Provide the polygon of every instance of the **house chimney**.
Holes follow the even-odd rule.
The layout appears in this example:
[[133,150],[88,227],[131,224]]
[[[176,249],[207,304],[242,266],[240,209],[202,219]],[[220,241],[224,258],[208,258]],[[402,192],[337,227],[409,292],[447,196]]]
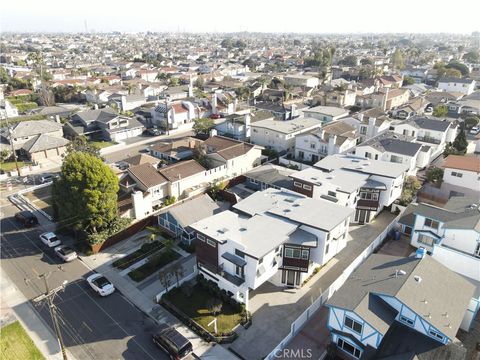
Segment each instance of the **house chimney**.
[[337,139],[337,135],[331,135],[329,136],[328,145],[328,154],[330,155],[335,153],[335,144]]
[[373,127],[375,126],[376,118],[374,117],[369,117],[368,122],[369,126]]
[[218,113],[217,110],[217,93],[215,92],[212,97],[212,102],[211,104],[212,108],[212,112],[213,114],[217,114]]
[[218,136],[217,135],[217,130],[215,129],[211,129],[209,135],[210,133],[210,137]]
[[296,106],[295,104],[291,104],[291,119],[295,118],[297,115]]
[[188,95],[189,97],[193,97],[193,88],[192,77],[190,74],[189,78]]
[[55,115],[55,120],[57,123],[61,123],[60,116],[59,115]]
[[364,118],[364,114],[363,113],[359,113],[357,116],[359,121],[362,122]]
[[98,110],[99,106],[98,108],[98,104],[95,103],[94,105],[94,109],[97,110]]

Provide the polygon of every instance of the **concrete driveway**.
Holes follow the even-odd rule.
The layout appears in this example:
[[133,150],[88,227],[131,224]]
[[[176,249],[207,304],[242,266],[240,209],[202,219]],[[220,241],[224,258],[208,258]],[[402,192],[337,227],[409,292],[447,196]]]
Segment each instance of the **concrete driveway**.
[[[370,245],[396,216],[388,212],[382,212],[373,223],[360,226],[351,227],[349,234],[351,238],[346,247],[322,268],[308,283],[299,289],[291,289],[281,288],[267,282],[254,291],[250,293],[250,306],[253,316],[253,325],[245,331],[242,327],[238,332],[240,337],[230,346],[235,353],[248,360],[261,359],[268,355],[290,332],[292,323],[335,281],[352,262],[359,255]],[[258,341],[261,337],[262,341]]]

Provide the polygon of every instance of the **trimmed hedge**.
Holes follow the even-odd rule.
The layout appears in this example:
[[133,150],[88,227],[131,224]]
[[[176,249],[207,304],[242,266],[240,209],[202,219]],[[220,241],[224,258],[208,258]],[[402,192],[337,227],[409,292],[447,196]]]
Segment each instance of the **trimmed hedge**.
[[181,256],[173,250],[165,250],[158,254],[154,255],[150,257],[147,263],[136,269],[128,273],[128,275],[133,281],[139,282],[143,280],[158,270],[170,263],[176,260]]
[[132,253],[127,255],[124,257],[114,261],[112,265],[117,268],[123,270],[148,256],[149,256],[163,248],[165,246],[159,241],[152,241],[154,242],[149,242],[142,245],[141,248]]

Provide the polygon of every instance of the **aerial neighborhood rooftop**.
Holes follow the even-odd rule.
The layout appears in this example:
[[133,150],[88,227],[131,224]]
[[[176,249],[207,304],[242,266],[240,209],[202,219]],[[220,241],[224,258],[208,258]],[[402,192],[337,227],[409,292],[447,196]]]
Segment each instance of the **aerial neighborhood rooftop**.
[[[227,33],[94,32],[85,24],[85,31],[54,33],[5,32],[0,40],[0,131],[2,206],[2,302],[43,356],[34,358],[116,358],[136,359],[161,358],[164,352],[174,359],[418,359],[463,360],[479,358],[480,340],[480,34],[325,34]],[[140,14],[153,12],[153,8],[130,8]]]

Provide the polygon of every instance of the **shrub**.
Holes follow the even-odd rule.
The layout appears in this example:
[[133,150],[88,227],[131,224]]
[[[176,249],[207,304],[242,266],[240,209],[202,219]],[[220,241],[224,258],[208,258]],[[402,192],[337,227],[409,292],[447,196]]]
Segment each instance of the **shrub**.
[[179,258],[180,256],[178,253],[172,250],[164,251],[158,254],[154,255],[149,258],[148,262],[136,269],[128,273],[128,276],[134,281],[138,282],[143,280],[161,268]]

